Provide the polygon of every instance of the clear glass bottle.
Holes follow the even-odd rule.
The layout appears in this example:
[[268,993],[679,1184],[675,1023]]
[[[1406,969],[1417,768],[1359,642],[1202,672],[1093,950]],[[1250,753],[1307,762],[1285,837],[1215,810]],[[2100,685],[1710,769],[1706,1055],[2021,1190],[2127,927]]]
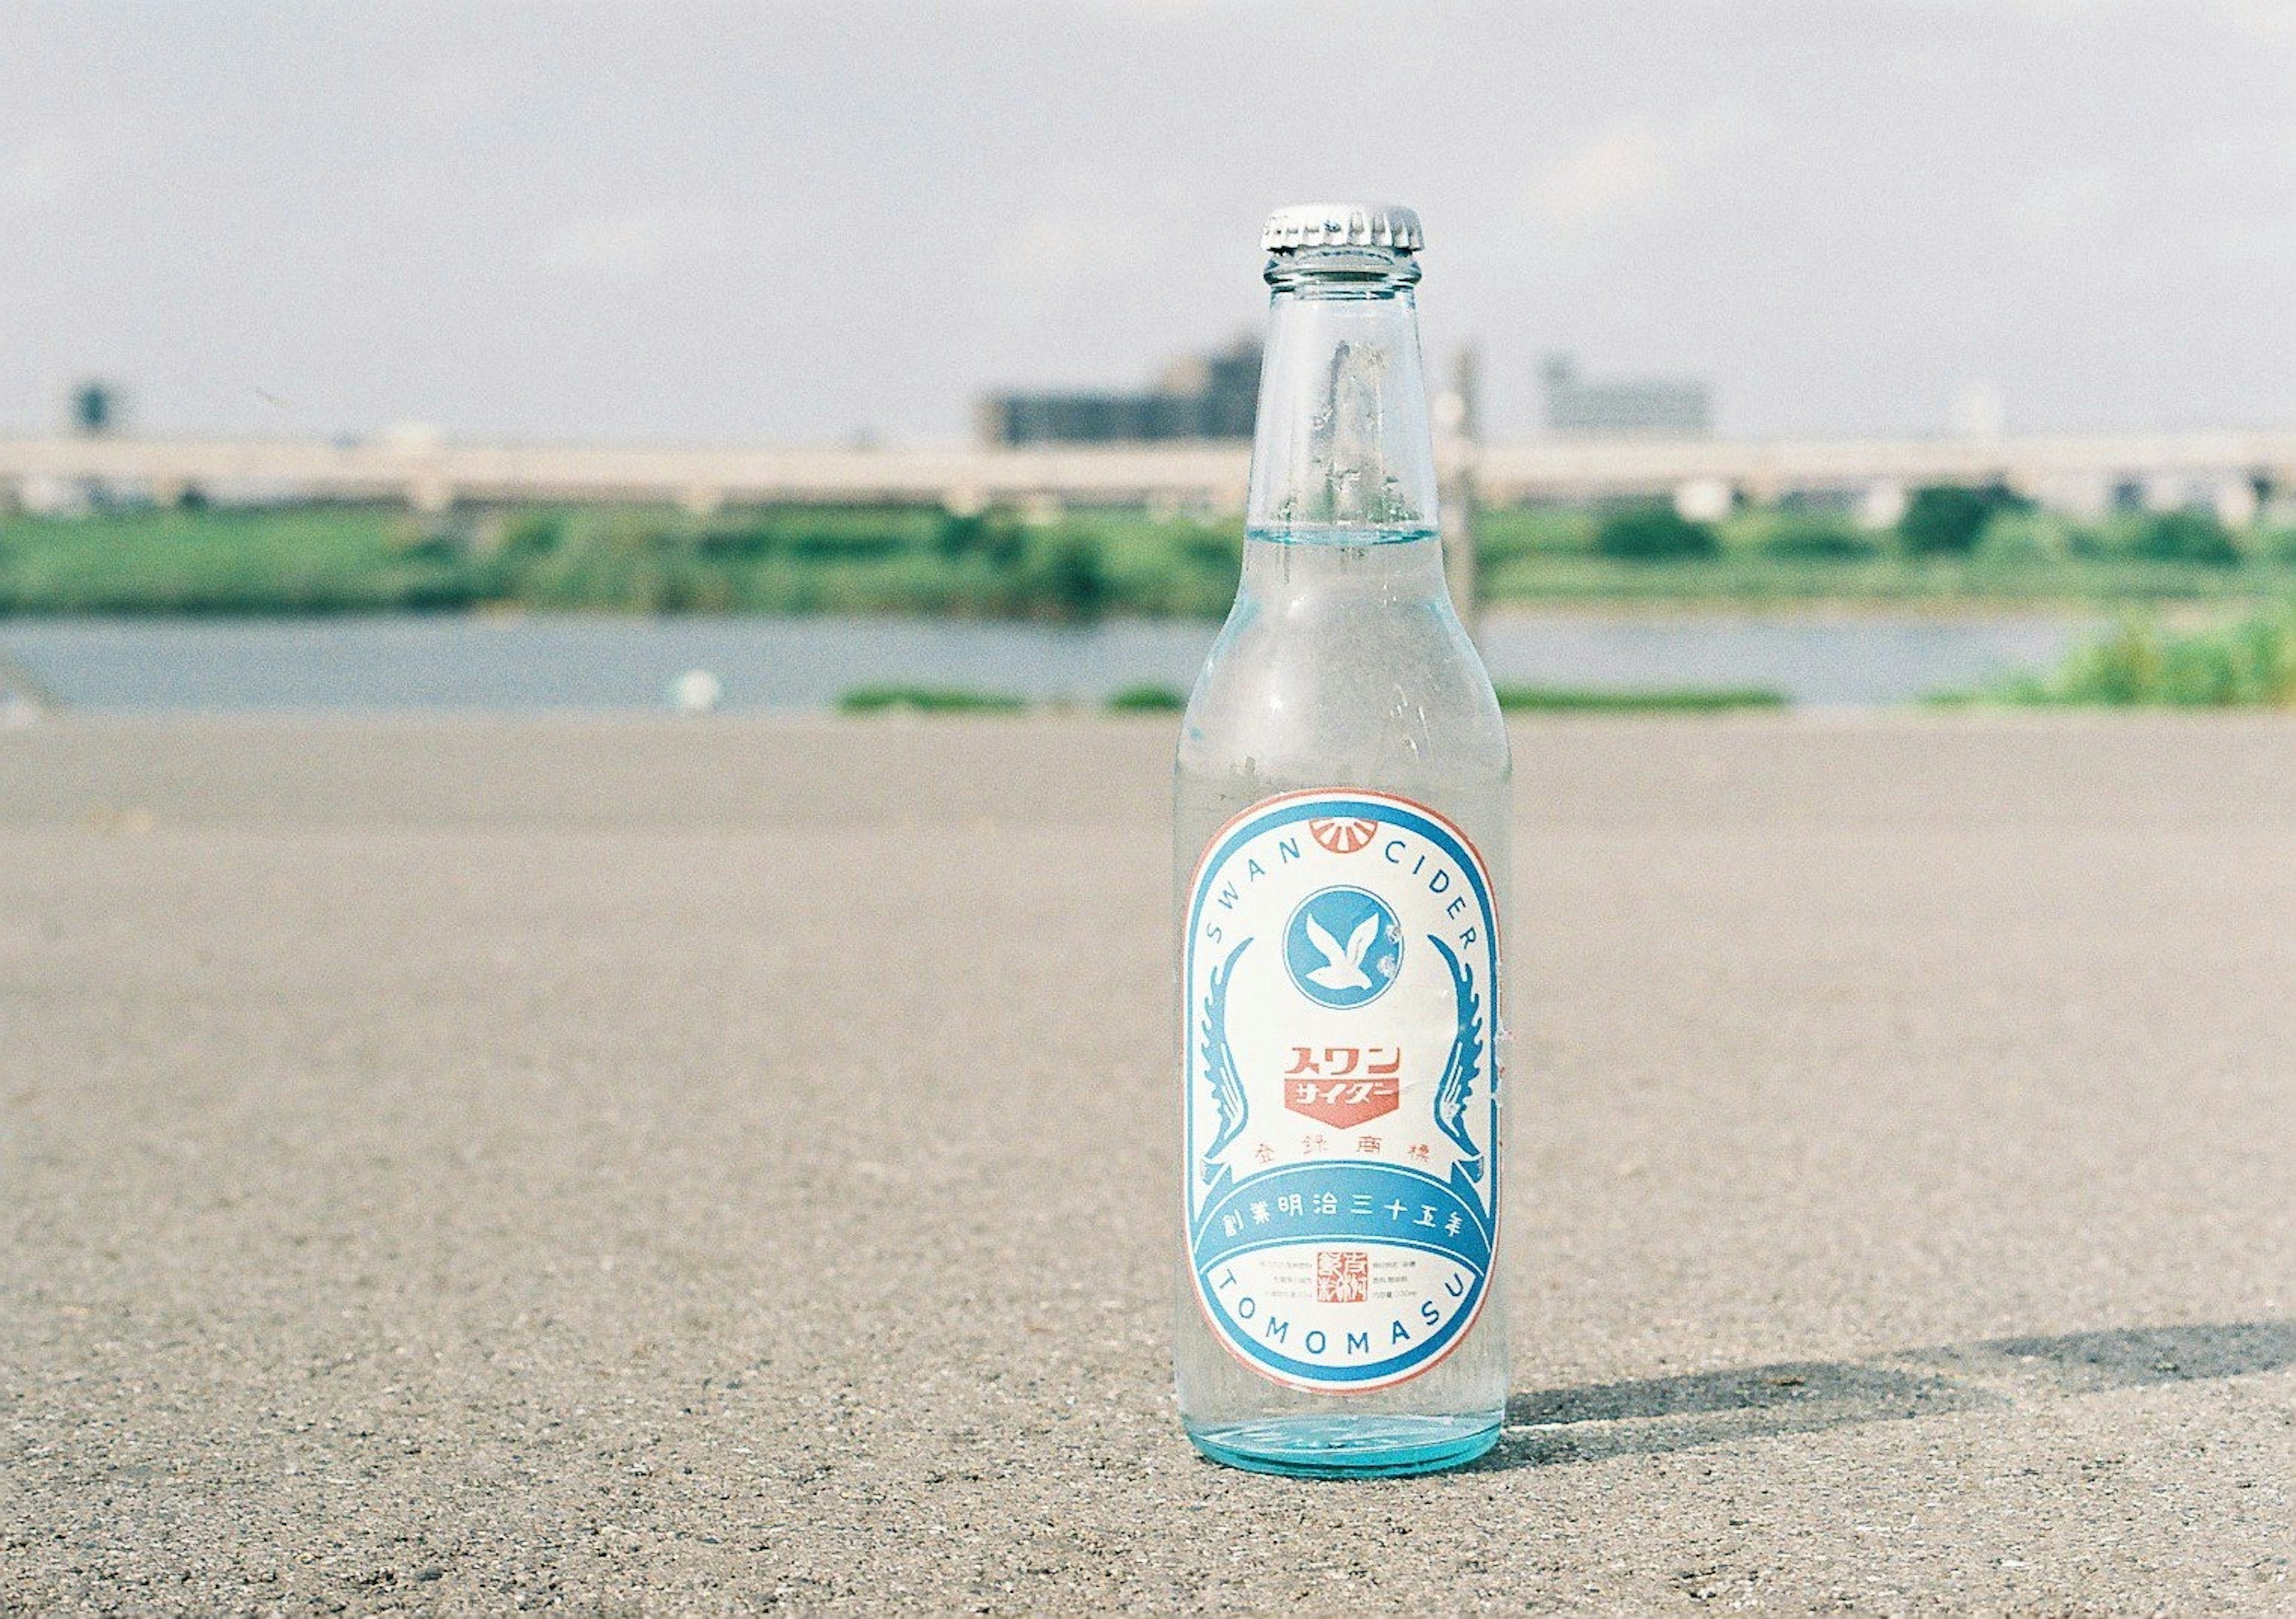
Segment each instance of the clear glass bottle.
[[1260,389],[1241,590],[1185,712],[1177,764],[1176,842],[1182,1013],[1184,1227],[1176,1342],[1178,1403],[1190,1439],[1215,1460],[1260,1470],[1332,1477],[1425,1472],[1472,1460],[1497,1439],[1507,1389],[1506,1332],[1497,1280],[1501,1029],[1498,947],[1508,883],[1510,750],[1490,682],[1448,598],[1439,542],[1436,480],[1415,323],[1419,222],[1406,209],[1319,206],[1277,212],[1264,233],[1273,307]]

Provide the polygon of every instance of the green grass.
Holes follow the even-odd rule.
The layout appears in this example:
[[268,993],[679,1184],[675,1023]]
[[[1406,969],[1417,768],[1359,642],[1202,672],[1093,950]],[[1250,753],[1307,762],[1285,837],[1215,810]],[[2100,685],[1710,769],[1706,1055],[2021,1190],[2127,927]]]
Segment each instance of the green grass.
[[1710,561],[1634,563],[1564,553],[1513,560],[1485,571],[1485,601],[1501,604],[1594,605],[1683,603],[1750,608],[1833,602],[1911,607],[2111,607],[2128,604],[2259,601],[2296,588],[2296,566],[2268,560],[2232,568],[2114,558],[2062,560],[2017,567],[1967,560],[1887,557],[1840,561],[1728,553]]
[[[1785,707],[1789,699],[1780,691],[1761,688],[1697,688],[1657,690],[1499,687],[1500,707],[1511,712],[1705,713]],[[900,710],[933,714],[1015,713],[1030,706],[1021,698],[968,688],[890,684],[857,687],[846,691],[836,705],[841,713],[867,714]],[[1107,699],[1104,707],[1111,712],[1170,714],[1185,709],[1186,698],[1176,689],[1158,684],[1126,688]]]
[[1782,691],[1762,688],[1600,689],[1500,686],[1496,692],[1500,707],[1506,712],[1564,713],[1711,713],[1748,709],[1772,709],[1788,707],[1789,699]]
[[1105,707],[1114,712],[1151,713],[1179,713],[1185,709],[1188,699],[1185,693],[1176,688],[1157,684],[1141,684],[1126,687],[1106,699]]
[[14,519],[0,521],[0,611],[71,613],[300,613],[464,608],[484,598],[483,579],[462,555],[402,516],[378,511],[315,509],[273,512],[155,512],[78,519]]
[[839,699],[838,710],[849,714],[869,714],[898,709],[931,714],[1016,713],[1028,707],[1021,698],[962,688],[907,685],[873,685],[850,689]]
[[2296,535],[2264,527],[2237,536],[2234,562],[2154,554],[2160,536],[2178,527],[2160,519],[2127,516],[2085,527],[2047,514],[2005,513],[1991,522],[1967,554],[1912,552],[1890,533],[1860,530],[1841,517],[1759,510],[1742,511],[1715,527],[1719,549],[1711,558],[1630,560],[1598,553],[1602,519],[1589,511],[1535,510],[1484,513],[1480,532],[1484,598],[1496,603],[1698,603],[1758,608],[1825,601],[1915,606],[2109,607],[2161,602],[2260,601],[2296,590]]
[[2057,670],[2046,675],[2013,677],[1984,691],[1944,699],[1953,703],[2128,707],[2296,708],[2296,601],[2286,607],[2211,628],[2175,630],[2150,622],[2130,621],[2072,653]]
[[[427,519],[383,508],[287,508],[0,517],[0,613],[300,614],[515,607],[548,610],[660,613],[885,613],[1086,622],[1109,613],[1209,619],[1224,613],[1234,593],[1243,544],[1240,521],[1079,509],[1046,523],[997,511],[963,518],[920,508],[778,509],[697,518],[669,509],[542,509]],[[2266,527],[2228,532],[2205,518],[2122,517],[2087,527],[2023,509],[1994,515],[1967,553],[1915,553],[1890,534],[1862,531],[1838,516],[1774,510],[1742,511],[1711,527],[1712,555],[1640,560],[1603,553],[1619,534],[1616,511],[1528,509],[1485,511],[1479,522],[1483,593],[1488,604],[1685,604],[1742,609],[1825,602],[1934,606],[2120,608],[2177,602],[2262,603],[2296,594],[2296,533]]]

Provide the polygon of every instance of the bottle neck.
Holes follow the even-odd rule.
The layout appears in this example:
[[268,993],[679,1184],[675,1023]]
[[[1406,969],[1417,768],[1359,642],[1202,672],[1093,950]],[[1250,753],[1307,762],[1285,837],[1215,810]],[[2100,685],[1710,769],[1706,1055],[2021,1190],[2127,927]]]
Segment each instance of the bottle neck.
[[1416,263],[1410,254],[1376,249],[1307,249],[1273,256],[1266,275],[1273,290],[1254,439],[1247,527],[1258,536],[1295,544],[1335,543],[1356,544],[1432,534],[1438,526],[1436,479],[1415,319]]

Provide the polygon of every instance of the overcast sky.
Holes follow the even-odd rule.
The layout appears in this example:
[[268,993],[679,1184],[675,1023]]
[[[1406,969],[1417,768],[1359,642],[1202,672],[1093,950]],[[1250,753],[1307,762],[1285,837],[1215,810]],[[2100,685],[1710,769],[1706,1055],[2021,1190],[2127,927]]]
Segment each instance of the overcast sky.
[[986,386],[1136,384],[1173,354],[1226,341],[1260,319],[1257,222],[1276,202],[1367,195],[1417,204],[1429,227],[1422,307],[1431,352],[1483,343],[1494,431],[1533,427],[1538,356],[1569,349],[1591,373],[1661,372],[1709,378],[1730,432],[1932,430],[1972,380],[1998,388],[2013,429],[2296,423],[2296,0],[1672,0],[1478,5],[1156,3],[750,5],[42,4],[0,0],[0,430],[47,427],[73,378],[119,378],[144,430],[338,433],[423,421],[461,436],[800,440],[960,437]]

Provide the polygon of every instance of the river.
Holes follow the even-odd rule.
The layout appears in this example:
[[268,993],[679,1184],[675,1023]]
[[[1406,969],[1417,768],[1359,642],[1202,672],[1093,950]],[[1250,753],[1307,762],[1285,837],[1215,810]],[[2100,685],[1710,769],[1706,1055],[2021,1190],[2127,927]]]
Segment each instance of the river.
[[[722,683],[726,707],[818,709],[857,685],[890,683],[961,686],[1045,701],[1095,702],[1129,684],[1188,687],[1215,631],[1207,623],[1119,620],[1087,627],[890,618],[392,617],[281,620],[0,619],[0,655],[62,707],[102,711],[631,709],[662,707],[682,672],[707,669]],[[1481,641],[1500,683],[1580,687],[1764,686],[1808,706],[1869,706],[1906,702],[2014,669],[2047,666],[2094,626],[2079,617],[1635,615],[1510,610],[1489,617]]]

